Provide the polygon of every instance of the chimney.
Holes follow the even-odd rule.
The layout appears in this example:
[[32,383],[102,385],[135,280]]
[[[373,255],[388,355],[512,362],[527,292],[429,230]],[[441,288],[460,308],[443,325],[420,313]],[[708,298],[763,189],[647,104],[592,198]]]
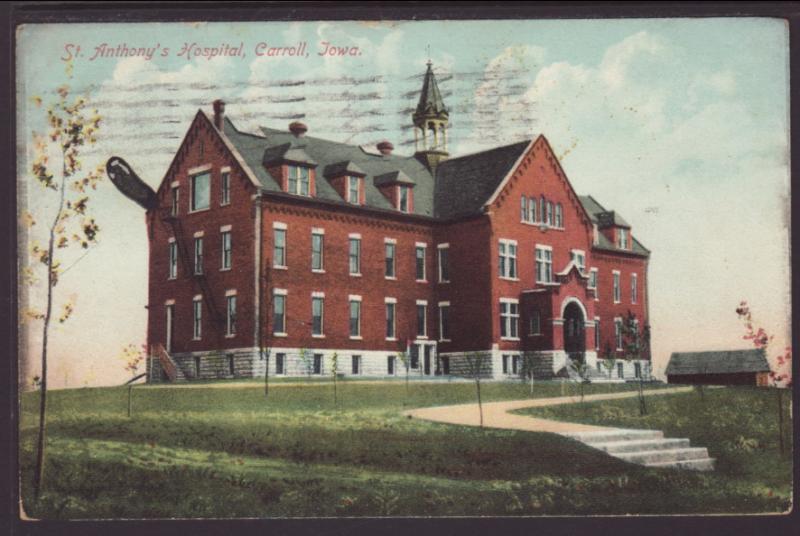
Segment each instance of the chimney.
[[218,99],[213,102],[213,110],[214,114],[213,121],[215,126],[220,132],[224,133],[224,121],[225,103],[222,99]]
[[391,155],[394,148],[393,144],[390,142],[385,140],[377,144],[377,148],[380,153],[385,156]]
[[294,136],[298,138],[303,137],[306,132],[307,132],[308,128],[303,122],[296,121],[289,124],[289,130]]

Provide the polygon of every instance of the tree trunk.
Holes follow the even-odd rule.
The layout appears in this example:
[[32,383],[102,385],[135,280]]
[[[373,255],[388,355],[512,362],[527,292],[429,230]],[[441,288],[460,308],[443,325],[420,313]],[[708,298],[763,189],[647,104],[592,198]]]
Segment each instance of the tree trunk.
[[785,454],[784,437],[783,429],[784,427],[783,421],[782,400],[782,389],[777,387],[778,417],[778,424],[779,446],[781,455]]
[[482,403],[480,385],[480,380],[478,376],[476,376],[476,385],[478,402],[479,408],[480,426],[483,427],[483,418]]
[[130,418],[132,413],[132,391],[133,385],[129,385],[128,388],[127,410],[127,414],[128,418]]
[[[269,351],[264,356],[266,361],[265,366],[265,388],[264,390],[265,398],[268,398],[269,390]],[[263,355],[263,349],[262,352]]]
[[647,409],[646,404],[643,387],[643,378],[640,376],[638,393],[639,391],[639,396],[640,416],[644,416],[647,415]]

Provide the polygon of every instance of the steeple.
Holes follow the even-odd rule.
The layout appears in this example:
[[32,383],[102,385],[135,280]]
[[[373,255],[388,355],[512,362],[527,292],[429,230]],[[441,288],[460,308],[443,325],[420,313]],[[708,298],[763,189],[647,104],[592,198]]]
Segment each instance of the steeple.
[[430,59],[427,63],[427,67],[419,100],[415,111],[412,116],[414,126],[416,155],[423,159],[428,166],[432,168],[448,156],[447,145],[447,130],[449,122],[449,112],[443,101],[432,67]]

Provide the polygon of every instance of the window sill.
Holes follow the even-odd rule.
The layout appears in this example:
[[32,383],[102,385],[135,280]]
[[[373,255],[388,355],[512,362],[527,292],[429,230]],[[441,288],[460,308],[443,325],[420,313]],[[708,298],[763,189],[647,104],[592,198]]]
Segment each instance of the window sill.
[[428,340],[428,336],[426,335],[417,335],[417,340]]
[[188,214],[194,214],[203,212],[211,210],[210,209],[210,205],[209,207],[199,208],[201,209],[191,210],[186,213]]
[[386,341],[395,342],[398,340],[396,337],[386,337],[385,339]]
[[323,334],[312,334],[312,338],[319,339],[324,339],[325,337],[325,335]]
[[560,284],[559,282],[551,281],[537,281],[536,283],[540,285],[547,286],[551,286],[555,287],[556,286],[560,286]]
[[450,280],[441,281],[441,280],[437,282],[440,284],[449,284],[450,282]]
[[350,336],[349,339],[352,340],[363,340],[363,337],[361,336]]
[[311,272],[313,273],[322,274],[326,273],[324,269],[312,269]]
[[391,276],[385,276],[385,280],[389,280],[396,281],[397,279],[397,277]]
[[451,339],[439,339],[438,342],[443,343],[447,343],[452,342]]
[[200,341],[203,339],[200,337],[194,337],[193,336],[192,341]]
[[362,274],[360,273],[350,273],[349,275],[352,277],[362,277]]
[[418,283],[426,283],[429,282],[425,279],[416,279],[415,282]]
[[225,206],[230,206],[231,204],[231,203],[229,200],[228,202],[222,203],[220,203],[220,207]]
[[177,277],[168,277],[167,281],[173,281],[177,280]]
[[223,272],[230,271],[231,271],[231,267],[223,267],[222,269],[221,267],[219,271]]
[[517,337],[500,337],[500,340],[503,341],[514,341],[519,342],[521,338]]
[[537,337],[542,336],[542,333],[530,333],[529,332],[528,337]]
[[284,266],[274,265],[272,267],[273,269],[284,270],[288,270],[288,266]]
[[515,282],[519,282],[520,280],[519,278],[515,278],[503,276],[499,276],[499,279],[507,281]]
[[282,332],[280,333],[273,333],[272,335],[275,337],[288,337],[288,333]]
[[231,339],[236,337],[236,334],[226,334],[225,337],[227,339]]

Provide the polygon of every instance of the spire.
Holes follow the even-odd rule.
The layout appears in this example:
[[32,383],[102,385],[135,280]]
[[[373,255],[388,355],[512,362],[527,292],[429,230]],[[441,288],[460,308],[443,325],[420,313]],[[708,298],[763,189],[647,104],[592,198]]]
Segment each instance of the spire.
[[425,74],[420,98],[413,117],[416,124],[428,118],[446,119],[448,116],[448,111],[443,101],[432,67],[432,63],[429,59],[427,63],[427,70]]
[[435,168],[437,164],[448,156],[447,141],[447,131],[449,124],[449,112],[443,101],[432,67],[432,62],[428,60],[422,88],[416,109],[412,115],[415,136],[416,154],[431,168]]

